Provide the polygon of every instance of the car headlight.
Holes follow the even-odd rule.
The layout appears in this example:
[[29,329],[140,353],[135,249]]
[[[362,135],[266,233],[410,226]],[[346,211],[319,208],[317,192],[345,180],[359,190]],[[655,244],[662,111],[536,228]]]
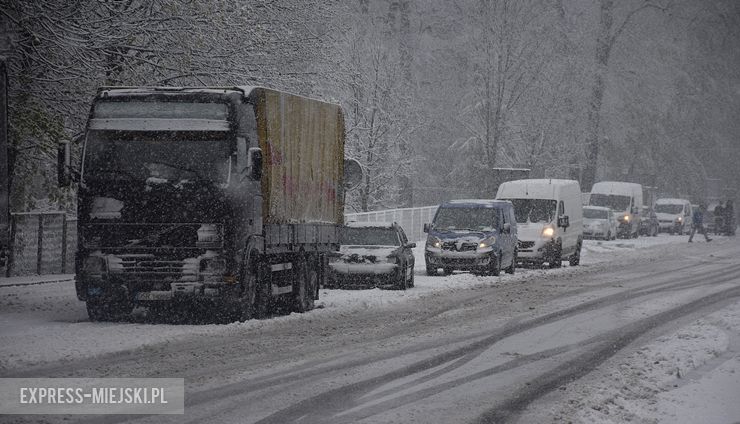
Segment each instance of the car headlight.
[[682,217],[677,217],[676,220],[679,224],[680,223],[683,221]]
[[392,256],[386,256],[386,262],[389,263],[394,264],[398,264],[399,262],[399,260],[397,256],[390,255]]
[[83,266],[83,273],[90,275],[101,275],[107,270],[106,261],[105,257],[101,256],[90,256],[84,259]]
[[481,249],[489,247],[495,244],[496,240],[495,236],[491,236],[479,242],[478,248]]
[[220,225],[214,224],[202,224],[197,231],[197,236],[196,247],[217,247],[221,245],[222,239],[222,233]]
[[442,240],[434,236],[429,236],[427,240],[427,246],[431,247],[440,248],[442,247]]
[[222,276],[226,271],[226,263],[225,259],[221,258],[209,258],[201,260],[200,266],[200,273],[203,275],[215,275]]
[[542,233],[542,237],[549,238],[553,237],[555,232],[553,227],[549,226],[547,226],[543,229]]

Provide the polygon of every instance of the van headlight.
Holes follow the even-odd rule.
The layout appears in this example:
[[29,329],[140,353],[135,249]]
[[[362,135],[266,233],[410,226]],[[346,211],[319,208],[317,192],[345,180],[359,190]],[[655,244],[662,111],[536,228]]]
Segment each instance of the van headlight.
[[429,236],[426,244],[428,247],[441,248],[442,246],[442,240],[434,236]]
[[488,248],[489,247],[493,246],[496,242],[496,238],[493,236],[491,236],[479,242],[478,247],[480,249]]
[[542,237],[546,238],[550,238],[554,236],[555,232],[553,227],[551,226],[547,226],[543,228],[542,233]]

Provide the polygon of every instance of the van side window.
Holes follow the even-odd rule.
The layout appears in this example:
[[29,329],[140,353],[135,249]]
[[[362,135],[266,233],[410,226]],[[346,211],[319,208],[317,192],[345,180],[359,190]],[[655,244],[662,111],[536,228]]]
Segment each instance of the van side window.
[[566,212],[565,211],[564,201],[563,203],[562,199],[559,203],[558,209],[559,211],[558,216],[564,216]]

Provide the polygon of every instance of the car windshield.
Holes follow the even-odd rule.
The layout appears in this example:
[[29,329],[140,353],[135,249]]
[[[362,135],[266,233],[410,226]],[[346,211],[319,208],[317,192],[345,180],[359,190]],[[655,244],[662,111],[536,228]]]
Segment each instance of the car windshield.
[[392,246],[400,246],[400,240],[396,231],[392,228],[362,227],[346,227],[342,230],[340,242],[343,245],[369,245]]
[[461,230],[484,231],[491,231],[498,228],[498,209],[487,207],[440,207],[434,221],[434,228],[442,230]]
[[154,132],[142,131],[101,131],[95,130],[88,133],[85,151],[83,172],[86,178],[106,178],[140,180],[146,180],[153,178],[157,180],[178,181],[193,179],[203,179],[218,182],[224,182],[228,179],[230,154],[227,133],[219,131],[158,131]]
[[538,222],[552,222],[556,212],[557,203],[555,200],[541,199],[507,199],[513,203],[514,207],[515,216],[517,223]]
[[596,206],[608,207],[614,210],[619,211],[624,211],[628,209],[632,200],[629,196],[617,195],[608,195],[604,194],[592,193],[590,197],[589,205]]
[[608,211],[604,210],[587,208],[583,208],[583,217],[587,219],[608,219]]
[[684,205],[679,204],[657,204],[655,207],[656,212],[661,213],[674,214],[678,214],[683,212]]

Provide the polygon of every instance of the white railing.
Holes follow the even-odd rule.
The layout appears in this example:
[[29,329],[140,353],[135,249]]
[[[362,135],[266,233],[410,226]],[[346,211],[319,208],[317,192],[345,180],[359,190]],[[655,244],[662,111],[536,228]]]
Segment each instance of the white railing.
[[353,221],[360,222],[397,222],[403,229],[409,240],[417,242],[425,240],[426,236],[423,232],[423,223],[431,223],[438,206],[434,206],[396,209],[367,212],[345,214],[345,222],[349,222]]

